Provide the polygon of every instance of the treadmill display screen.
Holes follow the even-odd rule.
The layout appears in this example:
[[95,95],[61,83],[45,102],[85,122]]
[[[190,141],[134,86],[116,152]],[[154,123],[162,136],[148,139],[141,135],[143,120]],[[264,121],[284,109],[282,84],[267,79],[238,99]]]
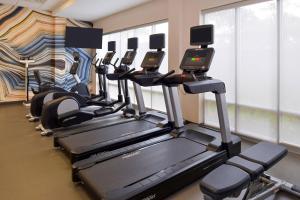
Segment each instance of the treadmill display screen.
[[136,55],[136,51],[127,51],[122,59],[122,63],[125,64],[129,65],[132,64],[133,61]]
[[146,54],[141,67],[143,68],[150,69],[159,68],[164,57],[164,53],[163,51],[159,51],[157,52],[147,52],[147,54]]
[[132,59],[134,55],[134,52],[132,51],[127,51],[124,57],[124,58],[128,59]]
[[106,53],[106,54],[104,58],[102,63],[105,64],[109,64],[110,63],[112,59],[115,54],[115,52],[110,52]]
[[191,57],[187,58],[186,62],[188,62],[188,65],[203,65],[205,63],[206,59],[205,57],[197,56],[193,57]]
[[208,71],[214,52],[215,51],[211,48],[206,48],[208,49],[188,49],[185,54],[182,60],[181,67],[182,70],[193,71],[200,71],[204,72]]

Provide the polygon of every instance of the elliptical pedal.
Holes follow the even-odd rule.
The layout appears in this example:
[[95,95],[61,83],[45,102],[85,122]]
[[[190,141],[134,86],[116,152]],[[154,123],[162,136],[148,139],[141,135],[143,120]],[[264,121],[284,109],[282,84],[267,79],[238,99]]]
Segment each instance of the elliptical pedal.
[[35,122],[39,121],[39,117],[33,117],[33,116],[27,120],[30,122]]

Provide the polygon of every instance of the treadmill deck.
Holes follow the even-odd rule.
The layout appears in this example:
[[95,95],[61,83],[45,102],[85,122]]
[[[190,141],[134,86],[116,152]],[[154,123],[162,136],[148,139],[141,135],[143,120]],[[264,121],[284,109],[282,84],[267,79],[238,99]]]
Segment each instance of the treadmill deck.
[[99,196],[103,197],[107,194],[130,186],[139,182],[143,185],[143,181],[148,181],[147,178],[175,165],[200,154],[206,151],[206,146],[200,144],[185,138],[179,138],[164,141],[140,150],[114,158],[100,164],[95,165],[92,167],[79,171],[79,175],[81,179],[86,184]]
[[93,130],[108,126],[113,125],[114,125],[117,123],[122,123],[130,120],[134,120],[131,118],[124,118],[122,114],[117,114],[119,115],[114,115],[110,116],[102,117],[76,125],[68,127],[61,128],[58,130],[54,130],[54,137],[63,137],[80,133],[87,131]]
[[[63,137],[54,138],[54,143],[56,143],[56,146],[61,146],[70,157],[71,155],[71,162],[73,163],[82,159],[87,158],[91,155],[96,153],[100,153],[106,151],[110,151],[130,145],[134,143],[140,142],[160,135],[166,132],[171,130],[171,126],[165,123],[166,121],[166,115],[159,113],[153,113],[145,115],[142,119],[137,119],[128,121],[111,126],[106,126],[98,129],[92,130],[78,134],[70,135]],[[158,125],[162,123],[167,126],[162,127]]]
[[124,137],[137,132],[141,132],[142,131],[151,129],[156,127],[156,124],[147,121],[141,120],[143,121],[130,121],[132,122],[118,124],[114,126],[110,126],[99,129],[89,131],[63,138],[59,138],[59,143],[66,149],[70,151],[71,151],[79,147],[91,146],[96,144],[105,142],[113,140],[119,138]]

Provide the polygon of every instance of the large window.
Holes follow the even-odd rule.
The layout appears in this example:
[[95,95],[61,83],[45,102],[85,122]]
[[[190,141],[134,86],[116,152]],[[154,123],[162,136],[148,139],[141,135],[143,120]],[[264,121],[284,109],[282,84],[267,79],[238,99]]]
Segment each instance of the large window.
[[[162,73],[166,73],[168,70],[168,23],[166,22],[145,26],[132,29],[114,33],[103,35],[103,48],[96,51],[98,58],[103,58],[107,50],[107,41],[116,41],[116,53],[115,58],[120,58],[124,55],[127,50],[127,39],[133,37],[138,37],[139,42],[138,46],[137,55],[133,64],[130,68],[134,68],[137,70],[141,70],[140,65],[147,51],[149,51],[149,35],[157,33],[165,33],[166,37],[166,47],[164,50],[166,54],[162,64],[159,70]],[[145,103],[146,107],[162,111],[165,111],[165,107],[163,95],[161,85],[156,87],[152,87],[142,88]],[[109,91],[111,98],[117,98],[117,83],[114,81],[109,81]],[[132,83],[129,84],[130,95],[133,103],[137,103],[136,102]],[[113,71],[112,66],[109,70]],[[98,82],[97,85],[98,88]]]
[[[227,100],[231,126],[232,131],[248,136],[256,138],[284,143],[295,146],[300,146],[300,90],[296,90],[300,83],[299,75],[300,73],[300,62],[298,58],[298,53],[300,50],[300,1],[296,0],[270,0],[252,4],[237,4],[230,7],[204,11],[204,24],[215,24],[215,44],[213,45],[216,51],[215,57],[208,75],[221,79],[226,82],[227,92]],[[204,107],[205,123],[214,126],[218,125],[215,103],[212,95],[205,95]]]

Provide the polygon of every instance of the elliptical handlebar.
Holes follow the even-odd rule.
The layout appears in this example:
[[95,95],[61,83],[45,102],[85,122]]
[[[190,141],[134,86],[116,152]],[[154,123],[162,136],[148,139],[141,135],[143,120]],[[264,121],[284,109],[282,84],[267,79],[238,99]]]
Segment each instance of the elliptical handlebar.
[[167,73],[163,75],[159,78],[152,82],[155,84],[159,83],[161,81],[167,77],[175,73],[175,70],[172,70]]
[[136,70],[134,69],[136,68],[133,68],[129,70],[120,75],[119,78],[123,78],[127,75]]
[[101,64],[103,60],[102,57],[99,62],[99,60],[98,58],[96,63],[94,63],[94,65],[96,68],[101,67]]
[[98,59],[97,57],[96,62],[92,62],[91,64],[95,66],[96,66],[99,61],[99,57]]
[[98,53],[95,53],[92,59],[92,61],[96,58],[97,54]]

